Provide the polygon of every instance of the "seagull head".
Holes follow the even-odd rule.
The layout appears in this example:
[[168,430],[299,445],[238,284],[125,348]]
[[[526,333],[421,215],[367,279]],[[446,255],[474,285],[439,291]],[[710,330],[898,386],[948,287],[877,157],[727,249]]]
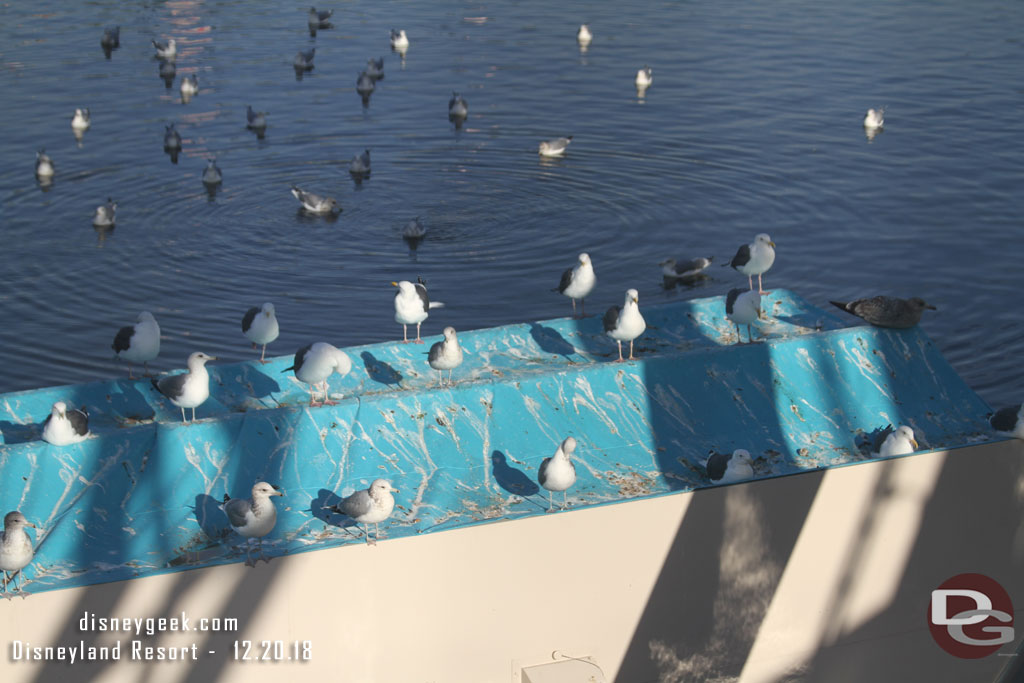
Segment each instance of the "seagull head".
[[769,246],[773,248],[776,246],[769,235],[765,233],[761,233],[756,236],[754,240],[755,244],[761,244]]
[[633,303],[634,304],[638,304],[638,291],[635,289],[629,289],[626,293],[625,304]]
[[731,459],[739,463],[752,463],[752,459],[750,454],[747,450],[743,449],[736,449],[733,453]]
[[897,436],[906,440],[913,446],[915,450],[919,450],[919,445],[914,436],[913,428],[902,424],[896,431]]
[[7,514],[4,519],[4,530],[15,529],[27,526],[34,528],[37,528],[35,524],[29,522],[25,516],[19,511],[12,511]]
[[918,297],[914,297],[909,299],[909,303],[915,308],[919,310],[929,309],[930,310],[937,310],[935,306],[928,304],[922,299]]
[[251,494],[254,499],[258,497],[283,496],[284,494],[275,486],[266,482],[258,482],[253,486]]
[[578,259],[580,264],[583,265],[590,263],[590,258],[588,253],[580,253]]
[[275,313],[275,308],[273,304],[269,302],[265,302],[261,308],[261,312],[267,317],[273,317]]
[[570,436],[563,440],[561,445],[561,449],[564,455],[568,457],[574,452],[577,446],[577,442],[575,438]]
[[52,408],[51,415],[56,416],[62,418],[66,418],[66,413],[67,407],[64,402],[58,401],[53,404]]

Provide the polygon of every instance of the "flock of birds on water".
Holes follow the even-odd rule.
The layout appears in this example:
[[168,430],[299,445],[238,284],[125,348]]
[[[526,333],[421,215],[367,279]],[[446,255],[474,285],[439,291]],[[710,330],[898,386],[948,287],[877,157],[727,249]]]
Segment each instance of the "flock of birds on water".
[[[728,265],[748,278],[748,288],[731,288],[724,300],[725,315],[736,327],[737,343],[742,343],[741,325],[747,328],[747,343],[754,343],[752,328],[765,315],[762,309],[763,275],[774,265],[776,244],[764,232],[739,248]],[[316,342],[298,349],[288,370],[310,388],[310,406],[332,405],[327,382],[334,373],[344,376],[353,368],[348,354],[327,342]],[[269,560],[262,552],[262,540],[276,525],[276,509],[271,498],[285,494],[272,484],[257,481],[248,499],[224,497],[222,508],[232,529],[247,540],[256,539],[260,559]],[[153,388],[181,410],[183,421],[211,396],[206,363],[218,358],[196,351],[187,358],[187,371],[151,379]],[[375,479],[366,490],[359,490],[327,509],[366,526],[363,534],[367,543],[375,545],[380,523],[392,515],[397,490],[386,479]],[[917,326],[925,309],[935,309],[920,298],[903,299],[884,295],[832,304],[874,326],[901,329]],[[133,378],[132,366],[141,364],[148,377],[148,364],[160,354],[160,326],[150,311],[141,312],[135,324],[119,329],[111,345],[118,360],[128,363],[129,378]],[[7,513],[0,537],[0,570],[4,574],[3,594],[13,598],[8,586],[34,558],[34,548],[24,527],[36,527],[18,510]],[[618,347],[617,363],[635,359],[633,343],[646,329],[637,289],[628,289],[621,306],[611,306],[603,316],[603,331]],[[394,297],[395,321],[403,326],[403,343],[422,344],[421,327],[431,310],[445,305],[429,299],[425,280],[392,282],[397,291]],[[562,510],[568,508],[567,491],[577,480],[572,459],[578,442],[570,435],[538,467],[538,481],[549,493],[549,513],[555,510],[554,493],[563,492]],[[90,437],[87,411],[57,401],[43,424],[41,438],[56,447],[78,443]],[[570,299],[574,318],[586,317],[585,300],[598,284],[590,255],[581,252],[576,263],[564,271],[555,290]],[[240,322],[243,335],[260,351],[259,363],[265,363],[266,346],[278,339],[280,330],[273,303],[247,309]],[[753,479],[753,460],[748,450],[738,449],[731,453],[712,453],[705,463],[707,478],[716,485]],[[439,373],[439,385],[453,384],[453,372],[464,361],[456,330],[449,325],[427,354],[427,365]],[[876,433],[871,450],[883,458],[913,453],[920,447],[910,426],[889,427]],[[667,259],[660,263],[666,283],[692,284],[705,277],[714,257]],[[989,418],[993,429],[1002,434],[1024,440],[1024,404],[1001,409]],[[337,200],[293,187],[291,191],[307,213],[328,214],[341,211]],[[153,41],[162,77],[170,84],[175,75],[176,42]],[[357,90],[364,100],[373,92],[375,82],[383,77],[383,59],[371,59],[357,80]],[[565,155],[572,135],[539,142],[538,154],[550,157]],[[93,223],[98,228],[115,225],[117,204],[111,199],[96,208]],[[53,180],[56,165],[43,149],[37,153],[36,175],[42,185]],[[869,141],[884,127],[884,109],[869,109],[862,123]],[[449,101],[449,117],[458,127],[468,116],[468,102],[456,92]],[[357,181],[371,174],[369,149],[353,158],[348,169]],[[310,34],[329,27],[333,10],[319,11],[311,7],[307,18]],[[88,108],[78,108],[71,119],[72,130],[79,139],[91,125]],[[100,44],[108,57],[120,44],[120,27],[105,28]],[[267,128],[266,114],[247,107],[247,126],[261,137]],[[165,149],[175,161],[182,141],[172,122],[165,130]],[[293,63],[297,73],[314,68],[315,48],[298,52]],[[405,30],[391,30],[391,47],[404,58],[410,43]],[[220,184],[224,176],[211,158],[201,180],[209,187]],[[402,237],[417,241],[427,233],[418,216],[405,226]],[[652,69],[646,65],[637,72],[635,83],[640,97],[653,82]],[[196,75],[184,77],[179,88],[185,102],[199,91]],[[584,23],[576,34],[581,51],[586,51],[594,36]],[[408,326],[416,325],[416,339],[409,340]],[[246,544],[246,565],[256,565]],[[624,358],[622,342],[629,342],[629,356]],[[376,526],[373,540],[370,536],[369,524]],[[28,595],[16,582],[17,594]]]

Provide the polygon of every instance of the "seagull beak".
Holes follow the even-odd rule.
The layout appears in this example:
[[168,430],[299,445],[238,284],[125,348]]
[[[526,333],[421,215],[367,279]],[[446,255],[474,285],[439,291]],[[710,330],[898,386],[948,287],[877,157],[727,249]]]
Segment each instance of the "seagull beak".
[[919,450],[919,445],[916,439],[912,438],[911,437],[910,441],[913,446],[915,450]]
[[218,357],[210,356],[209,355],[208,360],[214,360],[212,361],[218,360]]
[[391,284],[396,287],[398,287],[398,283],[393,281],[392,280]]
[[392,487],[390,490],[392,491],[390,492],[400,492],[400,490],[396,488]]
[[772,241],[771,240],[768,244],[773,248],[777,247],[776,246],[776,244]]
[[635,296],[632,300],[633,302],[638,304],[638,298],[636,297]]
[[26,526],[33,527],[31,528],[38,529],[37,525],[34,525],[36,524],[30,522],[26,522]]

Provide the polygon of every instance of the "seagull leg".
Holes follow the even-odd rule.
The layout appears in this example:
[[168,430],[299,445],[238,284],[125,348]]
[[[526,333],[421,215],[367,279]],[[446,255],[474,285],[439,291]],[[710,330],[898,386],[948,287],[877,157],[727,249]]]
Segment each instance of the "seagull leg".
[[585,298],[581,298],[581,318],[586,318],[585,309]]
[[444,386],[443,375],[443,371],[439,369],[439,387],[443,387]]
[[553,512],[554,510],[553,497],[553,492],[549,490],[549,507],[547,511],[549,513]]
[[148,368],[148,361],[144,361],[144,372],[143,376],[146,377],[151,377],[152,375]]
[[567,490],[563,490],[563,504],[562,509],[565,510],[568,508],[567,499]]
[[576,299],[572,298],[571,299],[573,314],[573,318],[577,317],[576,311],[575,300]]
[[268,361],[265,360],[265,356],[266,344],[264,344],[262,348],[261,356],[259,362],[262,364],[266,364]]
[[620,362],[624,361],[624,359],[622,353],[622,347],[621,340],[617,340],[619,355],[619,359],[615,362]]
[[415,341],[415,343],[419,344],[423,344],[424,343],[421,338],[420,335],[420,329],[421,323],[417,323],[417,337]]
[[770,291],[767,291],[763,290],[762,280],[762,276],[763,275],[759,274],[759,294],[761,295],[765,295],[770,293]]
[[409,343],[409,341],[407,337],[407,325],[403,323],[403,342],[401,343]]
[[752,275],[748,275],[748,279],[749,289],[751,290],[753,289],[752,282]]
[[182,417],[182,422],[183,424],[187,423],[186,415],[184,407],[181,407]]
[[449,377],[448,381],[449,387],[453,385],[452,375],[453,371],[453,369],[449,369]]
[[195,407],[194,407],[190,410],[192,410],[192,420],[190,421],[194,422],[196,418],[195,417]]
[[132,366],[130,364],[129,367],[129,379],[134,379]]
[[329,399],[329,392],[328,381],[325,379],[323,382],[324,397],[323,401],[320,405],[336,405],[336,402]]
[[634,341],[630,339],[630,349],[629,358],[630,360],[634,360],[633,349]]

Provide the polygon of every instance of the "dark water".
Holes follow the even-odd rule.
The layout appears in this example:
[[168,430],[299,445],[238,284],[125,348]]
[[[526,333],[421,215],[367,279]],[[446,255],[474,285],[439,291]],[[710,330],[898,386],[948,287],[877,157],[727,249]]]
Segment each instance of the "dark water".
[[[993,405],[1022,400],[1024,317],[1016,303],[1024,278],[1024,88],[1024,4],[1017,2],[672,2],[632,9],[623,3],[335,3],[334,28],[308,35],[305,6],[250,0],[243,2],[19,2],[6,6],[0,34],[2,245],[0,249],[0,392],[88,380],[123,373],[111,360],[113,334],[145,308],[155,313],[165,335],[157,369],[180,368],[187,353],[200,349],[229,361],[253,357],[238,326],[245,309],[274,301],[283,332],[269,352],[282,356],[315,339],[345,345],[397,338],[390,281],[423,276],[446,309],[431,313],[424,334],[566,315],[569,301],[549,291],[580,251],[590,252],[600,280],[591,311],[619,302],[626,287],[638,288],[642,306],[670,298],[721,295],[744,278],[722,267],[702,287],[665,291],[657,263],[667,256],[712,254],[722,263],[760,231],[771,233],[779,253],[766,285],[790,288],[816,304],[878,293],[923,297],[940,308],[923,325],[964,378]],[[334,221],[300,215],[288,189],[292,184],[338,198],[345,211]],[[177,78],[165,89],[149,40],[170,37],[178,40]],[[385,56],[385,76],[365,108],[355,90],[357,73],[376,56]],[[116,230],[100,235],[91,226],[92,211],[110,195],[119,203]],[[53,186],[43,192],[33,175],[35,151],[44,146],[58,167]],[[574,134],[567,157],[545,162],[535,154],[539,139]],[[414,253],[400,238],[401,225],[418,214],[430,233]],[[216,156],[226,180],[212,199],[199,181],[208,156]],[[372,149],[373,175],[358,186],[346,171],[352,155]],[[886,106],[886,130],[868,142],[861,124],[867,107]],[[176,165],[162,151],[164,125],[175,121],[185,143]],[[471,115],[459,131],[446,118],[451,91],[465,95]],[[78,145],[69,126],[74,107],[90,107],[93,125]],[[247,104],[270,113],[263,141],[244,128]],[[298,81],[291,65],[296,51],[316,45],[315,69]],[[121,24],[121,47],[107,59],[98,44],[104,25]],[[389,51],[388,29],[405,27],[412,43],[404,61]],[[632,84],[637,68],[652,66],[655,83],[640,100]],[[198,73],[201,93],[186,104],[179,97],[180,77]],[[573,38],[582,20],[596,36],[584,55]]]

